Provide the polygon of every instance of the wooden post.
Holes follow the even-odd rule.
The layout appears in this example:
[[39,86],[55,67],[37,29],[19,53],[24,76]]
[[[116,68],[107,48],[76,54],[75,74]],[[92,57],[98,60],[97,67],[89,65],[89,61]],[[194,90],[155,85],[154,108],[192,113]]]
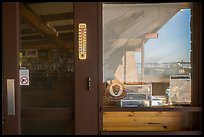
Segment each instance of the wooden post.
[[144,76],[144,39],[142,40],[141,53],[141,64],[142,62],[141,67],[141,82],[143,82]]

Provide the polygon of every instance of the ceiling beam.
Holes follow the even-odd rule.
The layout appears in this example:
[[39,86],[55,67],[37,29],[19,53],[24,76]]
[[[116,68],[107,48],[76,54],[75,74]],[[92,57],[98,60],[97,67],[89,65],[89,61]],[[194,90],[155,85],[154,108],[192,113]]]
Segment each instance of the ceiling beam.
[[66,47],[68,46],[59,45],[51,43],[45,43],[31,44],[23,44],[22,42],[21,49],[33,49],[44,50],[57,49],[61,48],[65,49],[69,48],[67,49],[74,49],[74,42],[72,41],[68,41],[67,44],[68,44],[73,48]]
[[23,4],[29,5],[34,4],[38,4],[49,3],[47,2],[23,2]]
[[21,39],[22,41],[27,40],[31,40],[40,39],[47,38],[43,35],[35,34],[37,35],[33,35],[29,36],[30,35],[26,36],[21,36]]
[[[47,37],[41,34],[37,33],[29,33],[31,34],[27,34],[21,35],[21,39],[22,41],[31,40],[42,39],[46,39]],[[64,40],[64,38],[74,39],[74,35],[73,32],[69,32],[67,33],[59,33],[59,37],[63,40]]]
[[57,31],[66,30],[74,30],[74,26],[72,25],[61,25],[59,26],[53,26]]
[[[73,25],[61,25],[59,26],[52,26],[58,31],[62,31],[69,30],[73,30],[73,28],[74,30]],[[37,32],[35,28],[22,28],[21,30],[21,34],[25,34],[36,33]]]
[[[42,39],[38,39],[26,40],[22,40],[21,38],[21,45],[33,45],[42,44],[46,44],[53,43],[51,41],[45,38],[40,38]],[[74,39],[72,38],[70,38],[62,37],[63,40],[67,42],[68,42],[69,45],[69,41],[72,41],[73,43]]]
[[74,39],[74,33],[72,32],[67,32],[63,33],[59,33],[59,37],[63,37],[72,38]]
[[21,29],[21,34],[25,34],[36,33],[37,32],[36,29],[32,28],[34,29],[28,28],[24,29]]
[[20,14],[27,22],[28,23],[40,32],[42,33],[46,36],[56,44],[61,46],[63,47],[67,46],[68,48],[69,44],[66,43],[58,37],[57,37],[55,32],[51,30],[41,18],[33,12],[27,7],[21,4],[20,5]]
[[62,20],[73,19],[73,12],[68,12],[64,13],[52,14],[44,15],[40,15],[41,18],[45,21],[55,21]]

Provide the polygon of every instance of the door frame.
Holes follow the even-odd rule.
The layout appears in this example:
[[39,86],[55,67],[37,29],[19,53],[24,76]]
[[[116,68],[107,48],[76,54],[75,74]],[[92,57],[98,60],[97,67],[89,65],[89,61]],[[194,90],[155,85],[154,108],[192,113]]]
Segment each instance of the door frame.
[[[191,25],[192,31],[191,35],[192,43],[192,63],[193,67],[192,74],[192,96],[191,94],[192,99],[192,103],[191,107],[199,108],[199,112],[201,110],[200,114],[193,114],[190,118],[191,124],[191,128],[196,131],[183,131],[183,135],[190,134],[201,134],[202,127],[202,73],[202,22],[202,2],[193,2],[192,0],[192,20]],[[139,132],[135,131],[131,132],[115,131],[117,132],[111,131],[112,132],[107,131],[103,131],[103,99],[104,95],[103,78],[103,31],[102,24],[103,26],[102,17],[102,2],[98,9],[100,11],[99,14],[99,26],[98,24],[99,36],[98,52],[99,78],[98,82],[99,84],[99,131],[101,135],[148,135],[148,132],[143,131]],[[163,133],[161,132],[149,132],[149,134],[161,135]],[[124,3],[137,4],[137,2],[115,2],[119,4]],[[175,134],[175,135],[180,133],[178,132],[173,133],[175,132],[167,133],[169,132],[166,133],[171,135]],[[153,3],[151,2],[141,2],[145,4],[149,3]],[[111,4],[115,3],[113,2],[107,2],[107,3]],[[159,2],[152,2],[155,3],[161,3]],[[176,3],[180,1],[174,1]],[[134,111],[133,109],[131,110],[130,108],[130,111]],[[192,108],[189,108],[189,112],[190,110]],[[114,112],[114,109],[113,111],[110,112]]]
[[[2,62],[3,66],[2,67],[3,79],[2,84],[3,88],[2,95],[2,104],[3,111],[2,116],[3,114],[2,119],[3,134],[20,134],[20,129],[21,131],[20,124],[21,109],[20,104],[20,93],[19,76],[18,72],[19,68],[19,55],[18,57],[19,49],[19,31],[20,33],[19,24],[19,3],[7,2],[3,2],[2,5],[2,29],[3,27],[2,34],[3,45],[2,50]],[[7,79],[14,79],[15,99],[15,115],[9,115],[7,114],[8,110],[7,105]]]
[[[98,8],[100,5],[100,3],[94,2],[75,2],[74,5],[74,18],[75,44],[75,134],[78,135],[84,135],[82,134],[91,135],[95,135],[99,134],[98,126],[99,117],[98,119],[99,109],[98,101],[99,97],[99,85],[100,85],[98,81],[99,76],[97,75],[99,74],[98,70],[98,50],[99,40],[98,19],[99,21],[98,12],[99,14]],[[87,27],[87,58],[84,60],[80,60],[78,56],[79,56],[78,50],[79,46],[78,41],[79,43],[78,36],[78,24],[80,23],[86,23]],[[90,77],[90,90],[88,90],[89,81],[88,80]]]
[[[86,91],[88,90],[81,91],[78,85],[79,84],[83,83],[83,87],[87,85],[87,76],[83,75],[81,78],[81,73],[85,72],[79,68],[85,67],[78,59],[78,55],[77,51],[78,47],[78,28],[77,23],[81,21],[80,19],[76,17],[79,13],[75,14],[74,18],[79,20],[74,22],[75,26],[74,28],[75,36],[74,42],[75,47],[75,64],[77,68],[75,72],[75,77],[78,83],[77,85],[75,82],[75,89],[76,93],[75,102],[75,120],[75,134],[101,134],[102,128],[102,123],[103,91],[102,78],[103,80],[103,58],[102,53],[103,49],[102,44],[102,3],[96,2],[91,5],[94,7],[96,14],[90,13],[85,13],[84,19],[90,16],[87,15],[93,14],[96,20],[92,16],[90,20],[94,21],[93,25],[97,28],[92,27],[94,30],[91,35],[93,36],[95,34],[94,38],[96,39],[91,45],[97,44],[96,45],[93,50],[89,49],[89,43],[90,39],[88,39],[88,55],[90,51],[90,53],[94,54],[94,59],[89,60],[89,63],[85,63],[86,67],[90,66],[90,63],[94,62],[95,69],[97,70],[90,74],[94,79],[92,91]],[[20,45],[19,44],[19,3],[17,2],[3,2],[2,5],[2,37],[3,41],[2,54],[2,81],[2,120],[3,134],[21,134],[20,120],[21,116],[20,97],[19,81],[18,77],[19,77],[18,71],[19,67],[19,58],[18,54]],[[194,31],[192,40],[193,48],[193,61],[195,64],[193,71],[193,92],[194,106],[198,106],[202,107],[202,80],[201,76],[202,72],[202,33],[200,30],[202,27],[202,5],[198,2],[193,2],[193,19],[194,23],[192,25]],[[7,113],[6,79],[15,79],[15,101],[16,115],[12,116],[8,116]],[[92,102],[88,100],[89,97],[96,97],[95,99],[97,102],[97,108],[94,109],[95,110],[94,114],[97,115],[92,122],[94,122],[96,127],[88,126],[83,122],[87,122],[87,118],[91,120],[88,115],[82,115],[87,112],[90,114],[93,110],[93,109],[85,109],[81,108],[81,104],[83,106],[86,101],[89,101],[89,106]],[[201,128],[202,122],[202,115],[199,115],[193,122],[192,124],[194,128]],[[83,3],[74,2],[74,8],[85,12],[90,5],[85,8],[81,7]],[[93,24],[89,22],[87,27],[89,27]],[[92,95],[89,94],[93,92],[97,92]],[[82,98],[83,94],[86,98]]]
[[[86,134],[95,135],[99,134],[98,125],[98,114],[99,110],[98,103],[98,69],[97,58],[95,58],[97,55],[98,43],[98,30],[94,28],[96,28],[98,24],[97,15],[98,17],[98,4],[100,3],[95,2],[91,3],[75,2],[73,3],[74,13],[74,29],[75,63],[75,111],[75,130],[75,134]],[[27,118],[35,116],[32,112],[36,110],[34,109],[21,113],[21,97],[19,79],[19,67],[20,36],[20,23],[19,2],[3,2],[2,8],[3,14],[3,25],[3,38],[2,36],[3,42],[2,48],[3,56],[3,69],[2,74],[3,79],[2,83],[3,87],[2,96],[3,101],[2,108],[2,120],[3,134],[5,135],[14,134],[21,134],[21,121],[22,115]],[[82,61],[78,59],[78,23],[83,22],[87,23],[87,59]],[[15,115],[10,116],[6,113],[8,112],[7,105],[7,79],[14,79],[15,107]],[[91,79],[91,89],[87,91],[87,79],[89,76]],[[41,115],[44,110],[38,109],[37,115]],[[55,114],[61,116],[54,110],[50,110],[56,112]],[[49,116],[52,118],[54,116]],[[93,10],[86,10],[91,9]]]

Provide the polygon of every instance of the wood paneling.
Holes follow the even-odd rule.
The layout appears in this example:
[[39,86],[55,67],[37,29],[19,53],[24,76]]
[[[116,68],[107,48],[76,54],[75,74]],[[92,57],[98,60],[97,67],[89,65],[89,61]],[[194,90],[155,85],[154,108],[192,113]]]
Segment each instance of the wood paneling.
[[101,135],[202,135],[202,132],[200,131],[103,131],[102,130]]
[[183,130],[185,129],[184,120],[184,113],[180,112],[104,112],[103,115],[103,130],[106,131],[176,131]]
[[117,107],[119,106],[115,107],[111,107],[107,106],[109,107],[103,107],[100,109],[104,112],[117,112],[132,111],[141,111],[139,112],[144,111],[162,111],[160,112],[165,111],[170,111],[174,112],[172,111],[188,112],[202,112],[202,107],[198,107],[182,106],[172,106],[166,107],[168,106],[160,107]]

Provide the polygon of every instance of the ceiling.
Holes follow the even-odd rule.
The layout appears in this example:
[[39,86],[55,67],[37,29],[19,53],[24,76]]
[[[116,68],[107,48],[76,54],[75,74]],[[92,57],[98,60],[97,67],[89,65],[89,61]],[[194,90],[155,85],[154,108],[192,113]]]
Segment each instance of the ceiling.
[[20,25],[21,37],[21,44],[23,49],[30,48],[44,49],[51,48],[61,48],[59,47],[65,48],[63,47],[69,48],[73,47],[73,40],[74,36],[73,29],[73,3],[71,2],[23,2],[25,3],[20,3],[20,11],[21,21]]

